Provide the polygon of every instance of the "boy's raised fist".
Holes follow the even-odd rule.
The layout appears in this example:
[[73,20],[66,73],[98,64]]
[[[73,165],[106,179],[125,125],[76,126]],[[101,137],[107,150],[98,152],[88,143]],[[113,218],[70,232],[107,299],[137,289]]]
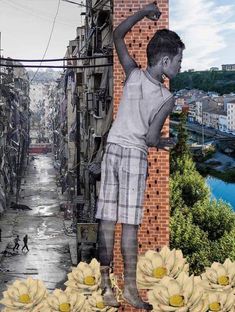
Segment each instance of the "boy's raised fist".
[[151,20],[156,21],[160,18],[161,14],[161,13],[157,5],[157,3],[155,0],[154,2],[147,5],[142,9],[146,12],[146,17],[150,19]]

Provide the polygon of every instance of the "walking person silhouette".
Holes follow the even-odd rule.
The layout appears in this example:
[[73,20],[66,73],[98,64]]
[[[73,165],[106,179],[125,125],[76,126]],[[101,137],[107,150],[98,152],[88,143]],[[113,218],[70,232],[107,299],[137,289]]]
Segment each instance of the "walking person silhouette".
[[28,251],[29,251],[28,246],[28,235],[26,234],[23,239],[24,244],[22,248],[22,252],[23,251],[25,247],[27,250]]
[[18,234],[17,236],[14,240],[15,246],[13,248],[13,252],[16,248],[18,251],[19,245],[20,247],[19,243],[20,239]]

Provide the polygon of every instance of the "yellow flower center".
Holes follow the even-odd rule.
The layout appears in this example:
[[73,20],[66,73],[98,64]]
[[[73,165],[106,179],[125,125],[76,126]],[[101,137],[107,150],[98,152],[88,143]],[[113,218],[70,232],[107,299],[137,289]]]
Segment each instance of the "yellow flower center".
[[31,302],[31,300],[28,294],[23,294],[19,296],[19,302],[22,303],[27,304]]
[[100,309],[104,309],[105,307],[104,302],[102,301],[98,302],[97,301],[96,307]]
[[209,309],[212,311],[220,311],[221,307],[220,303],[218,302],[214,302],[209,305]]
[[160,279],[164,277],[167,273],[167,269],[164,267],[159,267],[153,270],[153,276],[156,278],[160,278]]
[[92,276],[87,276],[86,278],[85,276],[84,283],[86,285],[91,286],[95,285],[95,278]]
[[229,277],[227,276],[222,276],[218,277],[218,284],[223,286],[227,286],[229,283]]
[[170,306],[176,307],[180,307],[184,306],[184,297],[180,295],[173,295],[172,297],[171,295],[169,302]]
[[59,311],[62,312],[70,312],[70,304],[68,303],[63,303],[59,305]]

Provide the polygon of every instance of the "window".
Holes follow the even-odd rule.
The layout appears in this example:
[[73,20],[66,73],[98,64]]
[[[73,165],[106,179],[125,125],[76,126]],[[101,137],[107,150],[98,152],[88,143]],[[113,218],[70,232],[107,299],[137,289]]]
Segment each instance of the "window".
[[83,73],[77,73],[77,84],[78,86],[82,86],[83,84]]

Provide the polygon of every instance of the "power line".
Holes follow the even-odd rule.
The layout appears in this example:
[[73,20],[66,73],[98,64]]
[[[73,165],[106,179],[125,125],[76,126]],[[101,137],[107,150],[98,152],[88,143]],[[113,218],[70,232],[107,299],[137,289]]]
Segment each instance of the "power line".
[[[110,9],[112,9],[112,7],[111,6],[106,4],[109,0],[105,0],[104,2],[106,3],[102,4],[101,5],[101,7],[106,7]],[[93,7],[93,9],[97,9],[95,8],[100,5],[100,3],[101,2],[103,1],[101,0],[101,1],[95,4]]]
[[[36,13],[36,11],[31,8],[27,6],[23,6],[22,4],[18,4],[14,2],[11,0],[11,2],[6,0],[3,2],[14,9],[16,9],[22,11],[22,13],[29,15],[30,12],[30,16],[34,16],[43,20],[51,22],[51,20],[50,16],[46,15],[42,12],[44,11],[40,11],[40,15]],[[57,23],[70,27],[73,26],[72,24],[64,22],[64,20],[60,20],[62,21],[57,21]]]
[[[60,4],[61,0],[58,0],[58,3],[56,12],[53,22],[49,38],[45,51],[43,55],[42,60],[43,60],[48,50],[52,36],[55,24],[55,22],[59,12]],[[41,67],[42,62],[40,62],[40,64],[38,68],[35,73],[30,82],[32,83],[36,76],[38,72],[40,67]]]
[[[69,0],[62,0],[62,1],[78,5],[79,6],[85,7],[90,9],[92,10],[96,8],[100,3],[98,3],[92,7],[92,6],[82,4],[84,3],[79,3]],[[107,5],[108,4],[104,4],[100,6],[102,7],[106,7],[111,9],[111,6]]]
[[76,5],[88,8],[92,8],[90,6],[86,5],[85,5],[82,3],[78,3],[73,1],[67,0],[62,0],[62,1],[74,4],[76,4]]
[[95,56],[89,56],[79,57],[65,58],[47,59],[41,59],[43,60],[35,59],[21,59],[5,58],[1,58],[0,56],[0,60],[2,60],[12,62],[50,62],[61,61],[78,60],[95,59],[106,58],[113,57],[113,55],[99,55]]
[[[88,65],[74,66],[76,65],[66,65],[62,66],[50,65],[16,65],[11,64],[9,65],[5,64],[1,64],[1,66],[13,68],[82,68],[87,68],[102,67],[113,66],[113,64],[111,63],[106,63],[106,64]],[[33,80],[29,81],[32,82],[32,81]]]

